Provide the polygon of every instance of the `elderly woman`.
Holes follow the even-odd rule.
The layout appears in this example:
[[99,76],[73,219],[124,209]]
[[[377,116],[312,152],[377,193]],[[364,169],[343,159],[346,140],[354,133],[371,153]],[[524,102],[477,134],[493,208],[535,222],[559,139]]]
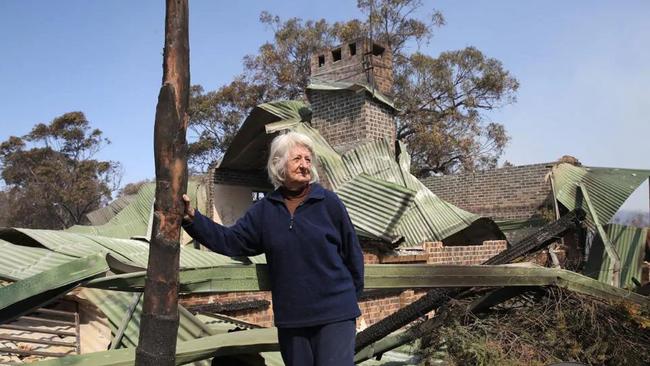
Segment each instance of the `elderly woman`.
[[344,206],[336,194],[319,186],[312,141],[305,135],[293,132],[277,136],[272,142],[267,167],[269,177],[276,189],[251,207],[233,227],[225,227],[211,221],[189,205],[189,197],[185,196],[186,217],[183,227],[196,240],[216,252],[229,256],[250,256],[265,253],[269,267],[274,314],[282,356],[286,365],[353,365],[355,320],[361,314],[356,300],[363,288],[363,256],[354,229]]

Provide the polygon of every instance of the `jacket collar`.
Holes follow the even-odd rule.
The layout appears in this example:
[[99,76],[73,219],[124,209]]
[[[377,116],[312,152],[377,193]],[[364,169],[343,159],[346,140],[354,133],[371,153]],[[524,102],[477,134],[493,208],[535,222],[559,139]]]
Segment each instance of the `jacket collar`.
[[[321,200],[325,198],[325,190],[320,184],[316,183],[311,183],[311,189],[308,196],[304,201],[306,202],[312,199]],[[279,202],[284,203],[284,199],[278,188],[266,196],[271,200]]]

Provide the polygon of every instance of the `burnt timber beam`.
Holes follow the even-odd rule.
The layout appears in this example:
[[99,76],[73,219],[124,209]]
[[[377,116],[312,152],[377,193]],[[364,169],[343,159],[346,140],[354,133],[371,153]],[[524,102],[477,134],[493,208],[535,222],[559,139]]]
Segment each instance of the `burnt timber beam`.
[[163,76],[156,109],[154,133],[154,147],[156,178],[156,189],[154,206],[153,227],[148,262],[147,276],[138,346],[136,350],[135,364],[141,366],[167,366],[174,365],[177,334],[179,322],[178,305],[178,277],[180,248],[180,232],[184,209],[181,196],[187,191],[186,132],[189,119],[188,113],[190,78],[189,65],[188,0],[166,0],[165,37],[163,59]]
[[20,337],[11,336],[3,334],[0,334],[0,340],[3,340],[15,342],[31,343],[35,344],[50,345],[66,347],[76,348],[76,342],[69,342],[59,341],[44,339],[39,339]]

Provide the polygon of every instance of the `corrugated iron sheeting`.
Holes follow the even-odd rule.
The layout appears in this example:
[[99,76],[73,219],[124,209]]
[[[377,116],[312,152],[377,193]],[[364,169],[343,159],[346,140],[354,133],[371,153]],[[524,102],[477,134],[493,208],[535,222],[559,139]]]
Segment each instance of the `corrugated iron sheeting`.
[[296,119],[300,120],[301,116],[300,111],[308,106],[304,102],[295,100],[289,100],[285,101],[277,101],[266,103],[261,104],[256,107],[266,111],[273,114],[279,118],[283,120],[289,120]]
[[626,200],[643,181],[648,178],[650,171],[609,168],[594,168],[578,167],[565,163],[556,165],[553,169],[553,177],[556,188],[556,199],[570,210],[580,207],[587,212],[587,220],[590,225],[596,224],[584,200],[578,192],[578,187],[581,182],[586,188],[595,211],[598,216],[599,225],[606,225]]
[[404,186],[403,178],[400,170],[400,166],[394,161],[394,155],[387,140],[384,139],[364,144],[343,154],[342,159],[349,175],[354,176],[363,173],[378,178],[390,183],[398,184]]
[[[28,229],[5,229],[0,232],[0,237],[7,240],[0,240],[0,263],[6,262],[7,265],[0,268],[0,277],[5,276],[11,278],[21,272],[36,274],[52,268],[55,264],[65,262],[67,257],[74,259],[93,255],[110,253],[118,259],[133,262],[141,266],[146,267],[148,260],[148,243],[136,240],[111,238],[98,236],[69,233],[59,231]],[[240,263],[228,257],[212,252],[202,251],[186,246],[181,246],[180,257],[180,265],[184,268],[201,268],[219,265]],[[24,237],[16,236],[15,233],[22,233],[35,243],[26,243]],[[39,244],[45,248],[33,248],[24,244]]]
[[[414,246],[428,240],[442,240],[466,228],[480,217],[463,210],[439,198],[410,173],[410,160],[404,144],[398,145],[400,155],[396,158],[390,143],[385,139],[366,143],[339,156],[327,143],[316,130],[303,123],[292,129],[308,134],[314,140],[319,161],[329,181],[348,209],[354,211],[351,215],[353,223],[362,235],[370,235],[383,240],[387,239],[386,235],[393,236],[403,236],[405,240],[403,246]],[[384,181],[381,191],[384,196],[392,195],[398,199],[406,191],[414,192],[413,203],[403,210],[400,206],[395,207],[372,202],[379,197],[368,198],[367,192],[378,189],[377,181]],[[386,227],[386,218],[396,214],[399,209],[401,214],[392,218],[390,227]],[[374,181],[363,179],[355,179],[363,174]]]
[[4,239],[18,245],[22,244],[20,239],[12,234],[12,230],[19,232],[38,243],[44,247],[53,251],[75,257],[83,257],[93,255],[101,252],[108,253],[109,251],[95,241],[89,238],[85,235],[53,230],[26,229],[20,228],[14,229],[4,229],[0,231],[0,238]]
[[[86,298],[93,303],[105,314],[109,321],[109,325],[114,336],[127,313],[129,306],[133,303],[134,299],[133,293],[129,293],[113,291],[93,289],[83,289],[81,296]],[[179,316],[178,341],[185,341],[199,338],[211,335],[199,324],[201,320],[195,319],[188,311],[179,311]],[[138,343],[140,322],[143,302],[141,298],[134,312],[125,329],[121,342],[121,347],[131,348],[136,347]],[[210,365],[210,361],[204,361],[200,363],[194,363],[197,365]]]
[[121,211],[138,197],[136,194],[129,195],[123,196],[113,201],[108,205],[104,207],[89,213],[86,216],[90,222],[91,225],[101,225],[106,223],[112,219],[115,215]]
[[[605,227],[607,235],[618,255],[621,263],[621,287],[635,287],[632,278],[640,280],[645,249],[645,245],[648,228],[641,228],[612,224]],[[609,283],[612,271],[612,263],[605,251],[601,240],[598,239],[594,241],[590,251],[590,255],[584,273],[589,276],[597,279],[602,282]]]
[[352,180],[339,188],[337,193],[346,206],[348,212],[356,228],[380,236],[386,240],[392,242],[399,236],[396,232],[397,226],[403,214],[412,207],[415,192],[411,190],[369,176],[361,173]]
[[136,236],[143,236],[147,234],[147,230],[152,211],[155,192],[155,183],[150,183],[142,186],[138,192],[137,197],[133,202],[118,213],[108,222],[102,225],[94,226],[76,225],[65,230],[69,232],[91,234],[117,238],[127,239]]
[[0,278],[6,279],[14,281],[21,280],[71,261],[77,258],[45,249],[21,246],[16,245],[0,239]]

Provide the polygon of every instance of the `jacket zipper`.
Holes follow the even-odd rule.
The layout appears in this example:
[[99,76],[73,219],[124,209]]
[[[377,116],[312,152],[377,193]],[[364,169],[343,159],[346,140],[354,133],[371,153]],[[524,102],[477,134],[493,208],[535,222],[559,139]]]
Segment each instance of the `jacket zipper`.
[[291,214],[289,229],[290,230],[292,230],[294,223],[294,219],[295,213],[299,207],[303,205],[304,201],[300,203],[299,204],[294,211],[294,214]]

